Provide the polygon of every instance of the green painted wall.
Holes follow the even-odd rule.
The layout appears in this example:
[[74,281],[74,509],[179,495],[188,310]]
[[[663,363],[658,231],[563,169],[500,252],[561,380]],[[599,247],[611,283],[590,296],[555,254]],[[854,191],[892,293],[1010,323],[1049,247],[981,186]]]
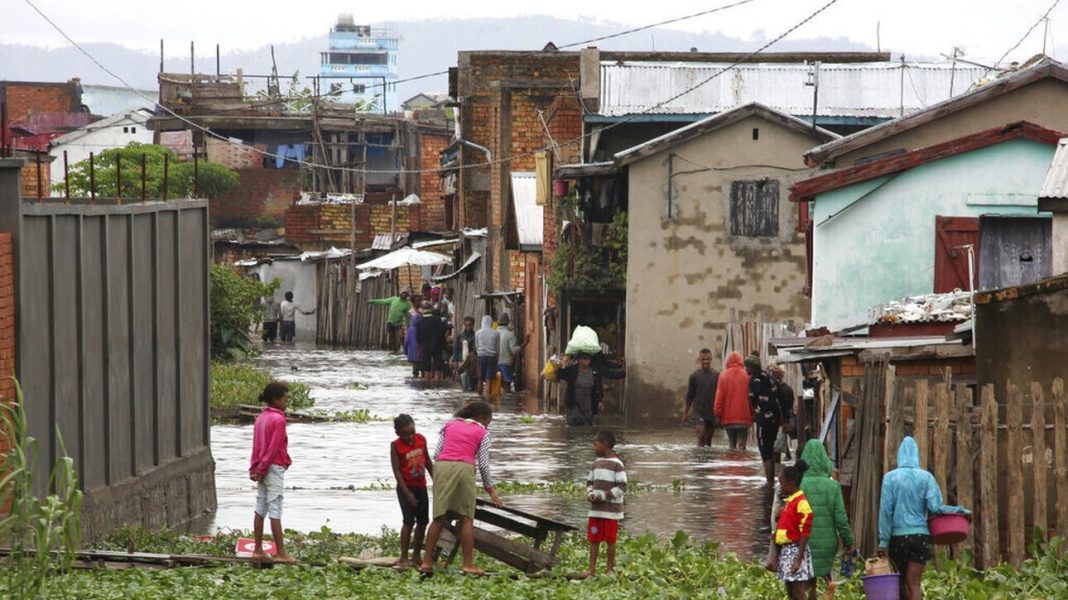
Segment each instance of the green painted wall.
[[814,205],[812,320],[813,326],[841,327],[866,322],[871,307],[909,295],[933,292],[936,216],[1035,215],[1038,195],[1055,150],[1054,146],[1020,138],[922,165],[901,173],[855,184],[817,196]]

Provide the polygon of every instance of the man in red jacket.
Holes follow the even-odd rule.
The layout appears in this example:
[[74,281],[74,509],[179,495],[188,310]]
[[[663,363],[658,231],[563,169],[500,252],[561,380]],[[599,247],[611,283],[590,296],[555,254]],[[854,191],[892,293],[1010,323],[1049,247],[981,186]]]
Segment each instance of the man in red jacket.
[[731,352],[728,356],[725,370],[719,375],[714,406],[714,413],[722,427],[726,429],[731,449],[745,450],[749,431],[753,423],[753,416],[749,401],[749,376],[744,367],[741,353]]

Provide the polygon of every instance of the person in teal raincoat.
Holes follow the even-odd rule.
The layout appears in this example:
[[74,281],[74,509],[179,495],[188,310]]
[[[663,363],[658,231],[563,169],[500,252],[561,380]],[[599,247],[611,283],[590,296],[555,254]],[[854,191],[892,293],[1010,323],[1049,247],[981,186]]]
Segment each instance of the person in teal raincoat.
[[921,585],[923,572],[931,554],[931,542],[927,516],[954,513],[970,517],[971,513],[967,508],[942,504],[943,498],[937,482],[932,474],[920,467],[918,446],[912,437],[906,435],[900,444],[897,457],[898,467],[884,475],[881,494],[878,527],[878,556],[888,556],[897,571],[903,575],[902,599],[917,600],[922,597]]
[[808,466],[801,483],[801,489],[808,500],[814,514],[813,527],[809,543],[815,577],[829,579],[833,562],[839,546],[839,537],[849,551],[854,545],[854,538],[846,513],[845,506],[840,484],[831,477],[833,465],[823,445],[820,441],[814,439],[808,441],[804,446],[801,458]]

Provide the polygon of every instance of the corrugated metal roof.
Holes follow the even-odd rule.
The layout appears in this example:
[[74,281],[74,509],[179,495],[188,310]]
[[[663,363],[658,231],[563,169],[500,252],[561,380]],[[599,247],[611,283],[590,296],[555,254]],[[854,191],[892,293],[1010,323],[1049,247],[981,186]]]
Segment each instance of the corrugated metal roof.
[[1068,199],[1068,137],[1060,140],[1039,196],[1040,199]]
[[536,203],[536,174],[532,172],[513,172],[511,174],[512,194],[517,227],[518,241],[521,249],[533,246],[541,246],[543,242],[543,207]]
[[[644,112],[652,114],[689,114],[718,113],[756,100],[776,110],[793,115],[811,115],[814,90],[807,84],[811,67],[803,64],[746,64],[735,67],[694,90],[661,106],[657,105],[727,68],[730,64],[629,62],[603,62],[601,66],[601,93],[599,115],[619,116]],[[886,63],[820,64],[818,114],[822,116],[842,116],[892,118],[918,110],[950,98],[950,84],[952,79],[954,95],[962,94],[985,74],[982,68],[958,65],[954,69],[949,63],[905,63]]]

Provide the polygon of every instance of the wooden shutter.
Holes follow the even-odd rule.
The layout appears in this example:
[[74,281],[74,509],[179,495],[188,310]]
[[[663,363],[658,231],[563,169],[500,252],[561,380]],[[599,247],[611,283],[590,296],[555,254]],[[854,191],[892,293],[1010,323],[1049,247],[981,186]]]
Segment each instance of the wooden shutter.
[[975,247],[974,269],[978,270],[979,242],[979,219],[975,217],[950,217],[936,216],[934,284],[933,291],[937,293],[951,292],[955,289],[966,291],[970,289],[969,278],[968,251],[960,246],[971,244]]

